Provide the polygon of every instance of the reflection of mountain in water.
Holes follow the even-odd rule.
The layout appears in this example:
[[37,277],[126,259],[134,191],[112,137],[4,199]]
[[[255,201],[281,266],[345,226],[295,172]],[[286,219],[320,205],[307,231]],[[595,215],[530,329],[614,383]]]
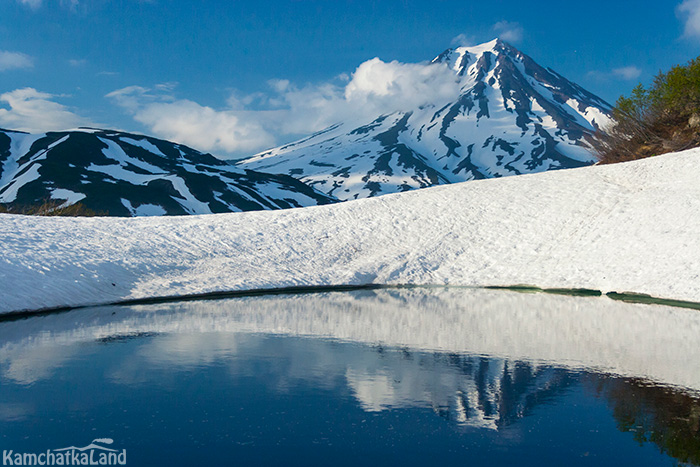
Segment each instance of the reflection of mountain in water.
[[[509,362],[477,357],[454,356],[465,373],[473,378],[468,384],[467,390],[458,389],[454,399],[454,404],[449,413],[459,424],[485,426],[487,421],[489,427],[498,428],[509,425],[529,414],[536,406],[549,401],[572,384],[574,380],[569,372],[553,368],[538,368],[526,362]],[[445,411],[438,411],[443,416]]]
[[683,462],[700,465],[700,397],[696,392],[655,384],[649,380],[618,377],[588,369],[579,371],[527,362],[471,355],[410,352],[405,350],[391,352],[378,348],[382,361],[395,371],[376,372],[355,370],[348,382],[364,410],[381,410],[406,407],[430,407],[440,416],[463,427],[474,427],[501,430],[513,425],[543,405],[552,405],[573,386],[581,384],[607,400],[612,409],[620,431],[633,433],[639,443],[652,442],[668,455]]
[[[384,371],[372,373],[356,369],[348,369],[347,378],[354,395],[366,411],[376,411],[399,407],[431,407],[436,414],[462,426],[497,429],[510,425],[528,414],[538,405],[550,401],[573,383],[575,379],[571,372],[558,368],[535,365],[529,362],[520,362],[472,355],[411,353],[407,351],[395,352],[379,352],[387,366]],[[387,359],[400,360],[387,363]]]
[[[69,355],[77,342],[118,339],[145,333],[167,334],[172,341],[190,339],[193,334],[223,332],[264,333],[328,338],[364,344],[496,357],[575,368],[594,368],[604,372],[646,379],[700,391],[700,315],[697,311],[657,306],[633,305],[601,298],[530,295],[491,290],[447,289],[408,289],[261,297],[141,306],[92,308],[0,324],[0,365],[11,363],[13,378],[30,382],[41,377],[42,371],[60,363],[65,353]],[[203,350],[196,345],[174,343],[170,350],[181,344],[189,349],[187,355],[177,354],[178,358],[191,360]]]
[[[556,405],[582,384],[608,401],[622,431],[634,431],[640,441],[650,441],[681,461],[700,463],[700,403],[696,381],[700,316],[695,311],[633,305],[601,299],[519,294],[493,291],[443,289],[426,291],[404,290],[267,297],[126,307],[100,307],[0,323],[0,380],[5,384],[29,385],[52,378],[64,366],[105,346],[120,346],[117,360],[108,360],[104,372],[107,384],[127,386],[147,383],[168,385],[158,375],[196,374],[196,368],[223,366],[231,380],[251,379],[279,394],[289,394],[302,387],[313,387],[339,394],[371,414],[399,409],[431,410],[454,426],[507,432],[518,427],[519,421],[549,405]],[[27,399],[14,400],[6,393],[0,393],[0,422],[21,417],[6,410],[21,407],[27,413],[42,413],[41,406],[27,407]]]

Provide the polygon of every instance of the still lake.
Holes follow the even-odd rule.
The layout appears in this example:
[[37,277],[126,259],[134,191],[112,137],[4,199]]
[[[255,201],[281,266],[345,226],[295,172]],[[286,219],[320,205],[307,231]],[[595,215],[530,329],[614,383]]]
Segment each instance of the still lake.
[[601,297],[576,297],[461,288],[416,288],[248,297],[129,306],[106,306],[0,321],[0,450],[4,453],[46,453],[69,447],[90,447],[85,452],[125,452],[126,465],[650,465],[700,465],[700,311],[657,306],[628,304]]

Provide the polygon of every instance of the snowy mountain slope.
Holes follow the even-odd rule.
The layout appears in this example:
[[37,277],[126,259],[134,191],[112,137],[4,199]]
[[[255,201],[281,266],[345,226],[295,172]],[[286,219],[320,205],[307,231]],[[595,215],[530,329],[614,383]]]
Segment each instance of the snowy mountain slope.
[[360,198],[455,182],[585,166],[595,162],[590,143],[592,133],[610,122],[610,105],[551,70],[541,67],[529,57],[503,41],[496,40],[479,46],[449,49],[433,60],[430,66],[444,68],[459,84],[459,94],[447,102],[429,102],[418,108],[380,116],[370,123],[356,128],[342,123],[303,140],[264,152],[239,162],[239,167],[289,174],[341,200]]
[[280,287],[349,284],[442,284],[475,286],[529,284],[545,287],[586,288],[611,291],[647,293],[658,297],[700,301],[700,186],[697,182],[700,148],[626,163],[461,183],[325,206],[298,209],[199,216],[145,218],[48,218],[0,214],[0,241],[4,247],[0,262],[0,312],[116,302],[125,299]]
[[287,208],[330,203],[334,200],[288,176],[269,174],[235,168],[220,160],[182,145],[144,136],[105,130],[81,129],[34,135],[0,129],[0,202],[16,208],[40,204],[48,199],[61,200],[67,205],[79,202],[96,211],[115,216],[135,216],[193,214]]

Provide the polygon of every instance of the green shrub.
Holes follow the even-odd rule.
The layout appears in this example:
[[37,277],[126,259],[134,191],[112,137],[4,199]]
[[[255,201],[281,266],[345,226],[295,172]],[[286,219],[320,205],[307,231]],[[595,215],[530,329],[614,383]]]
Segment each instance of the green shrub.
[[601,164],[642,158],[693,147],[700,146],[700,56],[683,66],[679,65],[672,68],[667,73],[659,73],[648,88],[640,84],[633,89],[629,97],[621,96],[613,109],[614,126],[598,134],[597,149]]

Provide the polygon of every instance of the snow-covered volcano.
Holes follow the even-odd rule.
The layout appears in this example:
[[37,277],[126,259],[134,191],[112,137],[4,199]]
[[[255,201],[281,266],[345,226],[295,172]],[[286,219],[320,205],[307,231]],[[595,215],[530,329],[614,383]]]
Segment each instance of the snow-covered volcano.
[[172,142],[144,136],[105,130],[80,129],[71,131],[30,134],[0,129],[0,203],[19,210],[53,200],[69,205],[78,202],[95,211],[115,216],[201,214],[286,208],[324,204],[335,201],[289,176],[263,173],[237,168],[212,156]]
[[610,122],[610,105],[548,68],[543,68],[526,55],[500,39],[477,46],[448,49],[425,66],[443,68],[458,84],[459,93],[446,102],[428,102],[416,108],[379,116],[374,121],[358,127],[341,123],[300,141],[267,151],[239,162],[239,167],[270,172],[288,174],[340,200],[359,198],[447,183],[584,166],[595,162],[590,142],[593,133]]

